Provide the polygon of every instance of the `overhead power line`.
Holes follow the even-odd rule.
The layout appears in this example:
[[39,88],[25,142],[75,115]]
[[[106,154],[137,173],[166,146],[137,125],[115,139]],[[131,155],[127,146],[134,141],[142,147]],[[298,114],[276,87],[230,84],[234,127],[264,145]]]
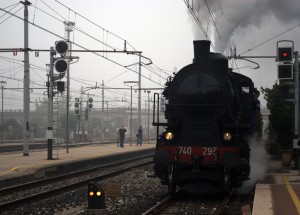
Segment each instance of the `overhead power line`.
[[[193,17],[197,24],[200,28],[200,29],[206,38],[207,39],[210,41],[211,41],[211,48],[212,46],[213,50],[216,50],[215,47],[214,43],[213,43],[208,34],[201,23],[199,18],[195,13],[193,9],[193,5],[192,6],[190,5],[189,0],[183,0]],[[193,2],[192,0],[192,5],[193,3]]]
[[107,30],[94,22],[80,14],[68,7],[57,0],[53,0],[55,1],[59,4],[61,5],[70,11],[74,12],[74,13],[82,18],[87,21],[96,26],[104,31],[105,31],[110,34],[116,37],[117,38],[122,39],[120,40],[126,41],[126,42],[133,50],[137,50],[129,43],[123,38]]
[[206,0],[204,0],[207,8],[208,10],[213,23],[218,34],[220,39],[221,39],[221,36],[219,32],[215,22],[212,14]]
[[269,39],[268,39],[265,41],[257,45],[252,48],[248,49],[248,50],[243,52],[240,54],[238,55],[242,55],[250,51],[252,51],[252,50],[261,46],[282,35],[300,26],[300,24],[298,24],[294,26],[274,36]]
[[[63,39],[65,38],[61,36],[39,25],[35,24],[31,23],[33,22],[28,21],[28,23],[36,27],[53,35],[59,38]],[[113,60],[99,54],[95,52],[91,52],[94,54],[111,62],[117,65],[122,67],[127,68],[125,65],[123,65]],[[9,12],[1,8],[0,9],[1,11],[7,12],[13,16],[21,20],[25,20],[23,18]],[[80,45],[80,44],[74,42],[70,42],[73,44],[84,50],[85,50],[89,51],[89,49],[85,47]],[[156,82],[151,79],[150,79],[143,75],[140,75],[144,78],[158,85],[162,86],[161,84]],[[137,74],[139,73],[134,70],[129,68],[128,69],[131,71]]]
[[[9,16],[1,22],[0,23],[1,24],[2,24],[10,18],[13,16],[11,15]],[[14,14],[18,13],[22,8],[23,10],[23,5],[20,9],[13,13]],[[0,17],[0,19],[6,15],[10,13],[8,13],[6,12],[5,14]],[[19,5],[18,3],[17,5],[10,10],[9,11],[9,12],[13,10],[13,9]]]

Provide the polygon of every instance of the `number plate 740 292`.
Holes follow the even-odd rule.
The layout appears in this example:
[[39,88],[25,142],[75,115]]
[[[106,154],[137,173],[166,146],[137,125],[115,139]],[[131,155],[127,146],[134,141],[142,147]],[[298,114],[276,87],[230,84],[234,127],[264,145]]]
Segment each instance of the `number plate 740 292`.
[[178,152],[179,155],[190,155],[195,153],[199,153],[199,152],[204,156],[216,156],[217,154],[217,149],[219,148],[215,147],[201,147],[202,151],[201,149],[200,152],[198,147],[193,149],[192,147],[178,147],[179,151]]

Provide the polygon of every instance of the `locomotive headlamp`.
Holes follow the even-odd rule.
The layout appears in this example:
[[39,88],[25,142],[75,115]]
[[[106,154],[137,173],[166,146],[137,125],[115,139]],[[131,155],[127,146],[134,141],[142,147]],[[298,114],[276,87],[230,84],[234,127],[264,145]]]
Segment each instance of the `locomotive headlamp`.
[[225,132],[223,135],[224,140],[229,141],[231,140],[232,136],[230,132]]
[[98,196],[102,195],[101,194],[101,192],[99,191],[95,194]]
[[168,140],[172,140],[173,138],[174,137],[172,132],[168,132],[165,134],[165,138]]

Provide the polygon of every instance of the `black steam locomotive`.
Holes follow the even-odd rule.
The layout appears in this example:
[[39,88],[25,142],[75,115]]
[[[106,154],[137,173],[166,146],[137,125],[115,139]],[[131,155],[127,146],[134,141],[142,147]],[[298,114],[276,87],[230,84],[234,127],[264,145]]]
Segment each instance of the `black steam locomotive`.
[[[257,92],[251,79],[243,75],[233,72],[228,66],[228,59],[220,53],[210,53],[210,41],[194,41],[194,58],[193,63],[184,67],[173,77],[169,77],[162,94],[165,101],[165,117],[167,122],[163,123],[159,121],[159,113],[160,101],[159,94],[155,94],[153,121],[153,125],[157,126],[158,135],[154,160],[154,167],[155,175],[161,179],[162,184],[167,185],[170,193],[174,193],[177,186],[187,191],[192,191],[210,192],[214,190],[229,193],[232,187],[240,186],[243,180],[249,179],[250,167],[249,161],[250,151],[247,136],[256,130],[255,126],[258,106]],[[159,126],[164,126],[164,131],[159,133]]]

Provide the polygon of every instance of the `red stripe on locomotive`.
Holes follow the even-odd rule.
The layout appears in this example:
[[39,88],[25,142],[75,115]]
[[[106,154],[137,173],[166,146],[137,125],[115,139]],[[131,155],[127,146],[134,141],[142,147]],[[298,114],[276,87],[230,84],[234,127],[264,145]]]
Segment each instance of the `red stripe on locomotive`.
[[[239,148],[237,147],[231,146],[209,147],[205,147],[183,146],[169,146],[163,145],[165,146],[160,146],[159,145],[158,150],[164,150],[168,151],[170,155],[171,163],[178,163],[191,164],[193,163],[193,159],[198,156],[199,157],[201,161],[200,165],[206,165],[222,163],[223,159],[223,155],[226,153],[232,153],[238,155],[239,155]],[[237,159],[236,165],[238,166],[239,165],[239,161]]]

